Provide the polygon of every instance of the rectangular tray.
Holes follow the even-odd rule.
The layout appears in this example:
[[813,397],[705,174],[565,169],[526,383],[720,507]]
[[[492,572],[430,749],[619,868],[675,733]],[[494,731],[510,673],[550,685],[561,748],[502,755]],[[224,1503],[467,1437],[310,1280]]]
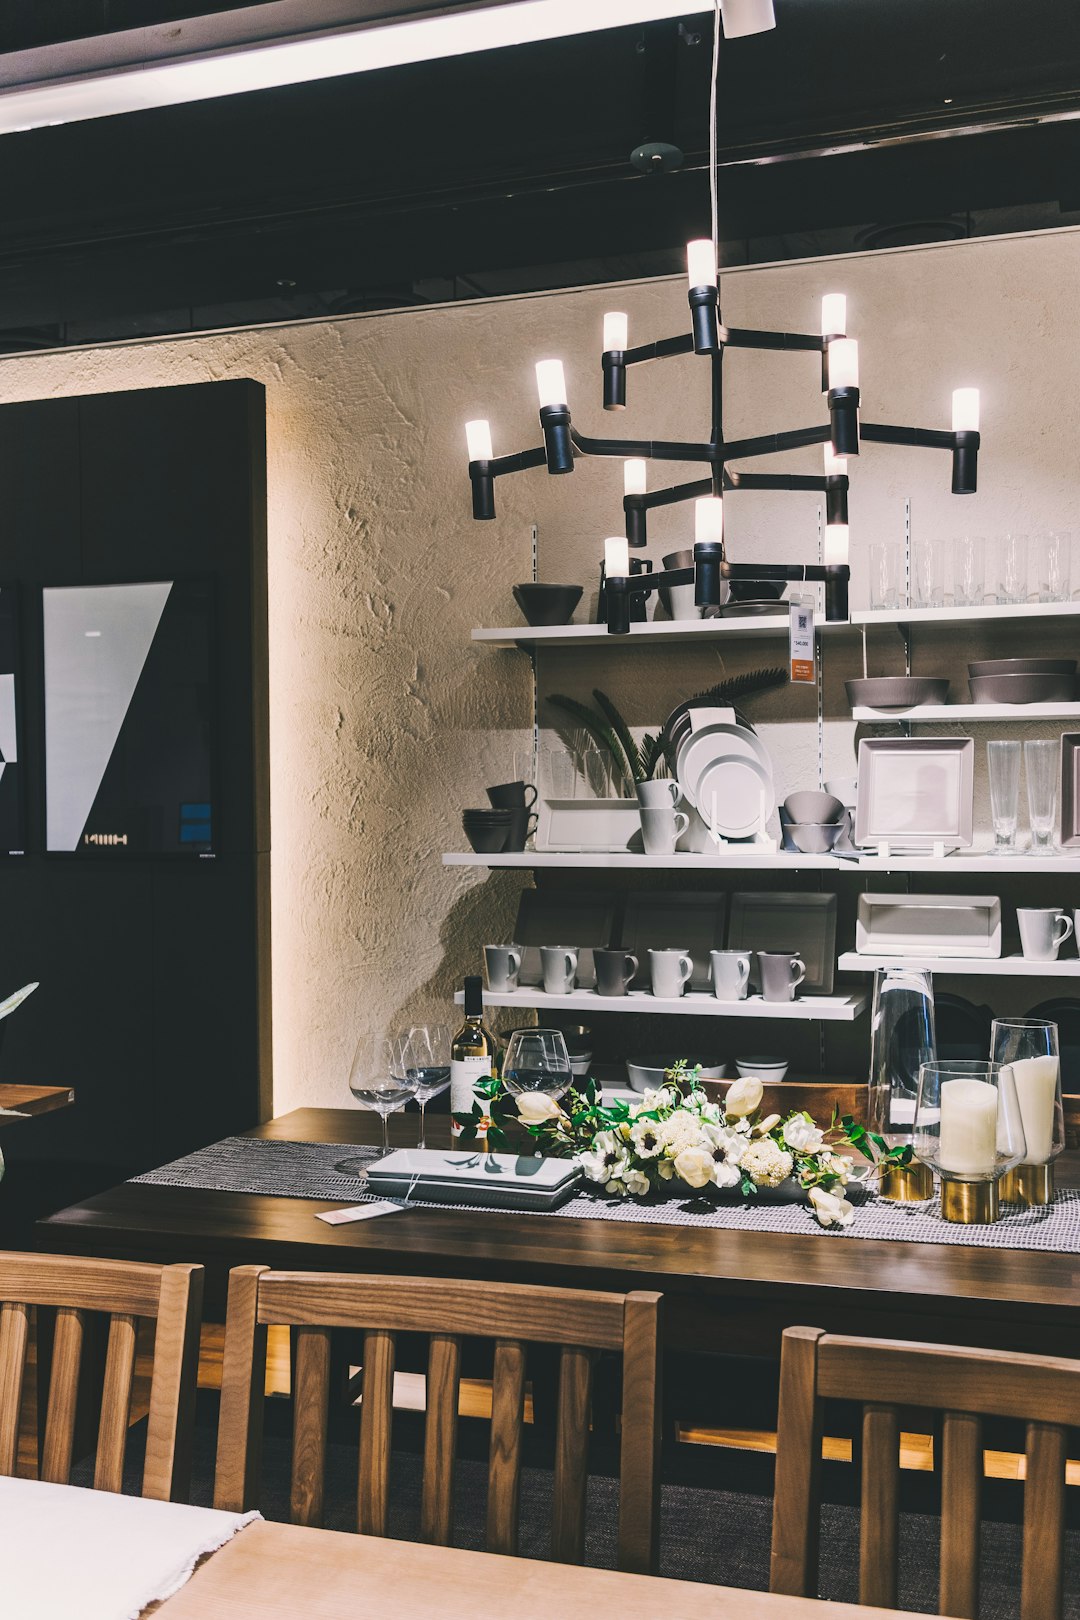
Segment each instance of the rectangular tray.
[[[812,992],[828,995],[833,992],[836,961],[837,896],[833,894],[776,891],[736,892],[732,897],[728,941],[728,949],[799,952],[808,970],[799,993]],[[756,961],[751,963],[751,987],[759,988]]]
[[973,738],[863,738],[859,744],[855,826],[855,843],[864,847],[886,842],[892,850],[927,850],[940,841],[952,847],[968,847],[972,844],[974,743]]
[[1001,956],[1001,902],[997,896],[910,895],[897,893],[865,893],[859,896],[856,929],[856,952],[869,955],[885,954],[996,959]]
[[1061,767],[1059,800],[1061,821],[1060,830],[1060,844],[1063,849],[1080,847],[1080,732],[1064,732],[1061,737]]
[[388,1197],[524,1210],[544,1210],[557,1207],[571,1196],[581,1178],[580,1168],[571,1160],[484,1153],[475,1149],[444,1150],[399,1149],[371,1165],[367,1174],[367,1189]]
[[617,899],[613,892],[570,889],[529,889],[522,891],[513,942],[522,946],[522,963],[519,975],[519,986],[537,986],[543,981],[539,946],[546,945],[578,948],[578,986],[586,989],[595,987],[594,949],[608,947],[616,936]]
[[723,949],[726,896],[721,893],[708,893],[643,891],[627,895],[620,937],[621,946],[639,957],[639,970],[633,982],[634,989],[652,989],[648,949],[676,947],[686,950],[694,960],[694,975],[686,988],[690,990],[709,990],[711,983],[710,951]]
[[538,826],[534,845],[538,852],[626,852],[631,840],[636,838],[640,844],[640,815],[636,799],[583,799],[570,800],[542,799],[538,806]]

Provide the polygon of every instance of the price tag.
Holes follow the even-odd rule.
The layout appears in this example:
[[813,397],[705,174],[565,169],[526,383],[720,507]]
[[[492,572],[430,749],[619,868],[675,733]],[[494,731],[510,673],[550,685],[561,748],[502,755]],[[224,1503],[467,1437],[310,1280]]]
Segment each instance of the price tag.
[[812,599],[808,600],[799,597],[790,599],[790,680],[794,683],[814,683],[816,677],[815,650],[814,608]]

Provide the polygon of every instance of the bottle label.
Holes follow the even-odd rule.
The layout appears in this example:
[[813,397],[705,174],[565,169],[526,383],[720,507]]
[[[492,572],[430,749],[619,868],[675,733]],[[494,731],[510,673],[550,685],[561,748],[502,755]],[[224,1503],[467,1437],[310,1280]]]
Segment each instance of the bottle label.
[[[470,1112],[477,1101],[486,1112],[487,1100],[476,1092],[476,1083],[491,1076],[493,1062],[486,1055],[451,1060],[451,1115]],[[452,1120],[452,1135],[455,1139],[461,1134],[461,1127]],[[487,1119],[481,1122],[478,1133],[481,1137],[486,1136]]]

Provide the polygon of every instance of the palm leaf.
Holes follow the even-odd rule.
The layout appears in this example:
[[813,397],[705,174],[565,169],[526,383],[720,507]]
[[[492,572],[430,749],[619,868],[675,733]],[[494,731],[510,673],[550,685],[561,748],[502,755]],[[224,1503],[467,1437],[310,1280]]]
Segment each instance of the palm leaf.
[[640,780],[647,781],[652,778],[660,761],[664,759],[662,735],[645,734],[638,748],[639,758],[642,772]]
[[782,667],[771,667],[730,677],[695,695],[693,702],[705,700],[720,703],[729,703],[756,693],[776,688],[787,683],[789,676],[787,669]]
[[573,718],[587,733],[601,750],[609,753],[617,771],[629,781],[633,781],[629,766],[616,733],[608,724],[587,705],[563,694],[551,694],[547,700],[550,705]]
[[602,690],[594,689],[593,694],[594,699],[618,738],[630,770],[632,783],[645,779],[637,746],[622,715],[610,698]]

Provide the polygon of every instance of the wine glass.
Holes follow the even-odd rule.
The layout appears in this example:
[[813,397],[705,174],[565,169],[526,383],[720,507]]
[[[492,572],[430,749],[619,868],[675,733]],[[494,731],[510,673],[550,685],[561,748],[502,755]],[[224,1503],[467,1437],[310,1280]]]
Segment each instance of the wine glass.
[[529,1028],[515,1031],[511,1036],[504,1059],[502,1077],[506,1090],[516,1097],[525,1093],[538,1093],[546,1095],[557,1101],[570,1089],[573,1077],[571,1064],[563,1034],[558,1030]]
[[[349,1088],[361,1106],[379,1113],[382,1124],[382,1143],[378,1158],[386,1156],[390,1151],[388,1132],[388,1115],[404,1107],[417,1090],[417,1076],[408,1072],[401,1038],[362,1038],[357,1046],[349,1076]],[[334,1166],[339,1173],[361,1177],[365,1174],[369,1159],[344,1160]]]
[[416,1077],[417,1082],[415,1095],[419,1104],[420,1118],[418,1148],[425,1148],[425,1104],[444,1091],[450,1084],[450,1059],[451,1037],[449,1027],[444,1024],[431,1024],[426,1026],[414,1026],[403,1039],[406,1072]]

